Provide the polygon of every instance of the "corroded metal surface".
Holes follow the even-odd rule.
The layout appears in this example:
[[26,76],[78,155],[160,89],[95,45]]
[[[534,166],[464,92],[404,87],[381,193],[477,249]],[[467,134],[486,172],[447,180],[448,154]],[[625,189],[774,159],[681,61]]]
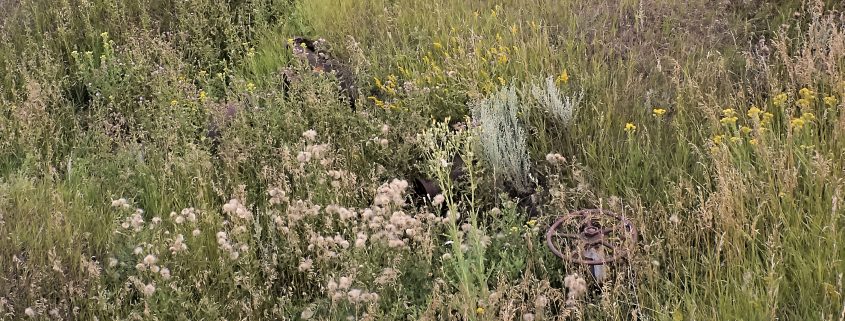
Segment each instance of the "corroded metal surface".
[[547,245],[554,254],[562,259],[576,263],[594,266],[613,262],[628,257],[637,240],[637,230],[631,221],[625,217],[607,210],[599,209],[588,209],[570,213],[556,220],[547,231],[546,236]]

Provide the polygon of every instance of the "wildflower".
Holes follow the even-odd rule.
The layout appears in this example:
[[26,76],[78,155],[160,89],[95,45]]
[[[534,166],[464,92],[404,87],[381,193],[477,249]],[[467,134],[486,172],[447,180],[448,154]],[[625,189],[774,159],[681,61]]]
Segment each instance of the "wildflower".
[[661,117],[662,116],[666,113],[666,109],[658,108],[656,108],[652,110],[653,112],[653,116],[657,117]]
[[738,118],[735,116],[725,116],[727,117],[723,117],[720,121],[723,125],[735,125]]
[[110,267],[114,267],[118,265],[118,263],[119,263],[117,259],[112,257],[113,258],[109,258],[108,266]]
[[678,224],[680,221],[679,216],[678,218],[677,214],[674,214],[670,216],[669,221],[673,224]]
[[774,115],[773,114],[769,112],[765,112],[763,115],[763,118],[760,124],[764,126],[771,123],[773,119]]
[[387,147],[389,143],[389,140],[383,138],[381,139],[380,139],[378,143],[383,147]]
[[182,234],[178,234],[174,240],[172,246],[169,248],[171,252],[176,253],[181,252],[187,250],[187,246],[184,242],[184,237]]
[[629,122],[630,123],[626,123],[624,130],[629,133],[633,133],[637,128],[634,124]]
[[145,296],[148,297],[152,296],[156,290],[156,288],[154,284],[150,283],[150,284],[145,285],[142,291]]
[[532,219],[533,220],[529,220],[526,224],[530,227],[532,227],[537,224],[537,221]]
[[297,160],[301,163],[306,163],[310,161],[312,156],[311,153],[303,151],[301,152],[299,152],[297,156]]
[[442,44],[438,42],[435,42],[432,44],[434,48],[438,50],[442,50],[443,48]]
[[300,272],[304,272],[309,271],[312,269],[313,261],[312,259],[303,259],[298,267],[298,269]]
[[294,43],[294,39],[292,38],[288,38],[287,41],[288,45],[293,46]]
[[541,308],[547,306],[548,302],[548,298],[545,296],[544,295],[540,295],[535,299],[534,303],[536,307],[540,307]]
[[809,108],[811,103],[810,100],[803,98],[799,99],[798,100],[796,103],[800,108],[805,109]]
[[438,194],[433,198],[432,203],[432,205],[436,206],[440,206],[445,200],[445,198],[442,194]]
[[805,121],[803,118],[793,118],[790,122],[790,124],[792,128],[797,130],[803,128]]
[[366,247],[366,242],[368,238],[367,234],[362,232],[359,232],[357,235],[356,240],[354,246],[357,248],[363,248],[365,245]]
[[351,286],[352,280],[348,277],[341,277],[339,280],[338,287],[339,289],[343,289],[343,290],[347,289]]
[[250,82],[246,84],[246,89],[249,93],[253,93],[255,91],[256,87],[254,83]]
[[810,101],[815,100],[815,92],[812,90],[805,87],[799,90],[799,94],[802,98],[807,100]]
[[546,161],[552,165],[556,166],[564,164],[566,161],[565,157],[557,153],[552,154],[552,153],[546,155]]
[[28,317],[32,317],[34,318],[36,314],[34,310],[32,308],[28,307],[27,307],[24,312]]
[[481,315],[483,315],[485,311],[486,310],[482,307],[478,307],[476,310],[476,314]]
[[157,259],[154,255],[150,254],[148,254],[143,260],[144,264],[149,265],[147,266],[157,263]]
[[207,93],[203,90],[202,89],[199,93],[199,98],[200,102],[205,102],[207,99]]
[[757,119],[756,118],[763,112],[757,107],[755,106],[752,106],[748,111],[747,113],[748,117]]
[[566,69],[564,69],[557,79],[556,79],[559,84],[567,84],[570,78]]
[[745,126],[741,126],[740,128],[740,132],[744,134],[748,134],[753,130],[749,127]]
[[816,120],[815,114],[808,112],[802,114],[801,118],[805,120],[806,122],[810,122]]
[[171,278],[170,270],[167,268],[161,268],[160,272],[159,272],[163,279],[167,280]]
[[497,59],[498,63],[503,65],[508,63],[509,59],[507,55],[505,54],[500,54]]
[[788,97],[789,96],[785,93],[780,93],[774,97],[772,101],[774,106],[779,107],[780,107],[787,101]]
[[383,124],[381,128],[381,133],[385,135],[387,135],[388,134],[390,130],[390,126],[386,124]]
[[385,104],[384,101],[380,100],[374,96],[369,96],[368,99],[372,100],[377,107],[385,108]]
[[758,145],[758,140],[756,139],[750,139],[749,142],[749,144],[754,145]]
[[585,280],[576,274],[565,276],[564,280],[564,284],[568,290],[568,297],[571,299],[576,299],[585,294],[587,289]]
[[127,200],[124,198],[119,198],[121,199],[114,200],[111,202],[111,206],[114,207],[123,207],[123,206],[128,204]]
[[309,141],[314,141],[317,135],[317,133],[315,130],[311,129],[308,130],[302,133],[302,137]]
[[730,142],[732,143],[736,143],[742,140],[740,139],[742,138],[735,136],[734,136],[730,138]]
[[155,217],[151,220],[152,225],[153,224],[156,225],[160,223],[161,222],[161,218],[157,216]]
[[353,303],[358,302],[360,299],[362,292],[360,289],[351,289],[347,294],[349,301]]
[[724,117],[732,117],[736,115],[736,113],[734,109],[732,108],[728,108],[723,110],[722,109],[722,113]]
[[838,100],[836,97],[832,96],[828,96],[823,99],[825,104],[830,107],[833,107],[838,104]]

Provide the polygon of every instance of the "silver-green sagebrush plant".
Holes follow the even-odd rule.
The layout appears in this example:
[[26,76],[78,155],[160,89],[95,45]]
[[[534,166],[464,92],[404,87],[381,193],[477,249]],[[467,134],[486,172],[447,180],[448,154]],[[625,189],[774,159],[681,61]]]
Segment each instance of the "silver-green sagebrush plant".
[[479,136],[480,147],[486,159],[489,163],[495,175],[511,188],[519,192],[527,192],[532,188],[530,177],[530,165],[526,141],[526,132],[517,115],[522,105],[513,85],[502,88],[478,103],[472,109],[473,121],[477,122],[480,129]]
[[579,92],[577,95],[569,96],[562,96],[557,86],[553,77],[547,77],[543,84],[532,84],[531,89],[531,93],[543,110],[552,114],[558,118],[564,125],[570,125],[573,120],[575,111],[583,98],[583,92]]

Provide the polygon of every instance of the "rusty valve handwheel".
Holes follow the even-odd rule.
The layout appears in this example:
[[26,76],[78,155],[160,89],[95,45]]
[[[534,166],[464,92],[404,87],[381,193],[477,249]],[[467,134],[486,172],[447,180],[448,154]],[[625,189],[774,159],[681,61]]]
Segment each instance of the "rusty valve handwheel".
[[[627,256],[628,252],[627,248],[637,242],[637,231],[629,219],[607,210],[597,209],[588,209],[570,213],[560,218],[553,223],[546,234],[547,245],[554,254],[563,259],[576,263],[591,265],[600,265],[616,261]],[[569,233],[558,231],[566,226],[566,223],[579,222],[577,233]],[[560,238],[570,240],[570,248],[575,248],[567,254],[563,253],[555,244],[566,243]],[[596,256],[590,257],[586,252],[601,253],[611,250],[610,256]],[[601,227],[601,221],[614,221],[610,227]]]

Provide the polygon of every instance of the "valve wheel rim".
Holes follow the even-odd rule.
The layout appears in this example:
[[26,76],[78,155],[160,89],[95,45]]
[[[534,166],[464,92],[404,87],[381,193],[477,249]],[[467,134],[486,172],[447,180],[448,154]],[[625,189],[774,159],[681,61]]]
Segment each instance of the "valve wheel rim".
[[[557,219],[551,226],[546,234],[547,245],[554,254],[562,259],[575,263],[590,265],[600,265],[610,263],[628,257],[629,252],[624,246],[629,243],[636,244],[638,235],[637,231],[633,224],[628,218],[610,211],[601,209],[589,209],[572,212]],[[613,255],[602,259],[583,258],[583,251],[589,248],[596,249],[609,249],[613,251]],[[571,255],[564,254],[555,244],[555,237],[573,240],[581,245],[570,251]],[[564,222],[570,222],[581,217],[579,231],[575,234],[569,233],[559,233],[558,230]],[[616,220],[612,227],[594,226],[594,218],[610,218]],[[608,241],[607,236],[615,231],[625,236],[619,238],[623,240],[620,245],[615,245]]]

